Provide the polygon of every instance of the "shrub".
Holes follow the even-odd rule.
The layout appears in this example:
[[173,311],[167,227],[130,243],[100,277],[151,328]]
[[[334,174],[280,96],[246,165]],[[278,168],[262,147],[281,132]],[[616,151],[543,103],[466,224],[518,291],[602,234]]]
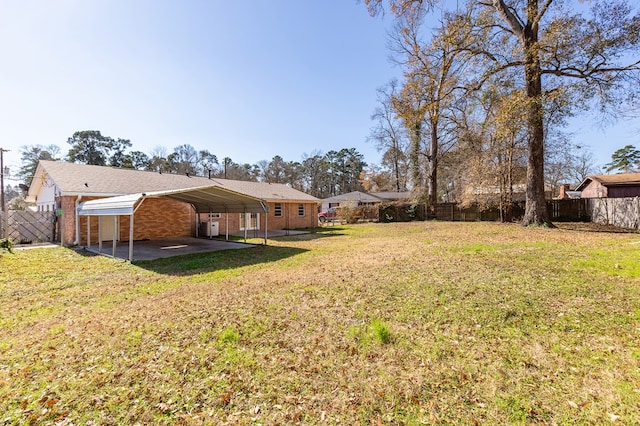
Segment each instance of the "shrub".
[[12,254],[12,250],[13,244],[10,240],[6,239],[2,239],[1,241],[0,239],[0,254],[6,251],[7,251]]
[[340,221],[344,223],[351,224],[357,223],[359,219],[363,218],[363,213],[362,209],[358,207],[346,206],[341,206],[337,211],[337,215]]

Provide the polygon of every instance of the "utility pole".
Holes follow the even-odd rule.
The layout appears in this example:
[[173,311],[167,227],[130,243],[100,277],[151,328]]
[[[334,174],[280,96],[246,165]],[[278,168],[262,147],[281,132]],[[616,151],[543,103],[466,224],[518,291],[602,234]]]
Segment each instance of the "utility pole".
[[7,227],[8,223],[8,213],[6,204],[5,195],[4,176],[5,172],[3,160],[3,153],[10,151],[0,148],[0,206],[2,209],[3,214],[4,230],[4,238],[8,238],[8,231]]

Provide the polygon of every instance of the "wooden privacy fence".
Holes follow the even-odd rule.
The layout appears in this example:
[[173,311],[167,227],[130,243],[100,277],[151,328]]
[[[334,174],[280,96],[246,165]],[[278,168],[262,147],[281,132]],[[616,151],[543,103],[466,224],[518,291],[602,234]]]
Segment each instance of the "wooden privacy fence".
[[[445,221],[487,221],[510,220],[520,220],[524,214],[524,203],[514,203],[508,212],[505,208],[502,212],[497,208],[482,208],[477,205],[463,207],[456,203],[441,203],[436,205],[435,212],[435,219]],[[589,221],[590,215],[587,206],[587,199],[567,199],[563,200],[547,200],[547,208],[552,221],[562,222],[567,221]],[[384,222],[399,222],[426,219],[426,205],[399,204],[381,205],[379,209],[379,221]]]
[[414,220],[426,220],[426,206],[422,204],[413,205],[409,204],[380,204],[378,210],[378,222],[406,222]]
[[[55,234],[55,216],[54,212],[39,212],[11,210],[8,213],[8,220],[5,219],[4,212],[0,212],[0,235],[2,238],[6,237],[15,244],[24,244],[48,242],[56,241],[57,237]],[[8,224],[6,233],[4,228]]]
[[632,198],[596,198],[588,199],[587,207],[592,222],[626,228],[635,229],[640,229],[640,197],[634,197]]
[[562,222],[590,221],[590,217],[587,206],[588,199],[580,199],[571,199],[549,200],[547,202],[547,208],[551,221]]

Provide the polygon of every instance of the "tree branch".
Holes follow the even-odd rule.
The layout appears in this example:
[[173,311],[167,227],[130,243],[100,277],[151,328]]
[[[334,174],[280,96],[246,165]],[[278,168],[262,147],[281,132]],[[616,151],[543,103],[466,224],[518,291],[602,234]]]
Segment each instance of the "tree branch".
[[537,30],[538,25],[544,15],[553,1],[554,0],[547,0],[546,2],[541,8],[539,12],[535,17],[532,23],[533,27]]
[[504,2],[503,0],[493,0],[493,6],[502,19],[509,24],[515,34],[519,36],[522,39],[524,36],[524,26],[517,16],[512,13]]

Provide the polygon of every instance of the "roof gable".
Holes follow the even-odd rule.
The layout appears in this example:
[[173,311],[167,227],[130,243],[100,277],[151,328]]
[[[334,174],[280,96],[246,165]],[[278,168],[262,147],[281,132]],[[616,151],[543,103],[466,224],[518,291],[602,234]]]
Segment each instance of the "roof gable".
[[640,173],[619,173],[621,174],[601,175],[591,175],[584,179],[576,189],[578,191],[584,190],[589,184],[593,181],[597,182],[604,186],[617,186],[636,185],[640,185]]

